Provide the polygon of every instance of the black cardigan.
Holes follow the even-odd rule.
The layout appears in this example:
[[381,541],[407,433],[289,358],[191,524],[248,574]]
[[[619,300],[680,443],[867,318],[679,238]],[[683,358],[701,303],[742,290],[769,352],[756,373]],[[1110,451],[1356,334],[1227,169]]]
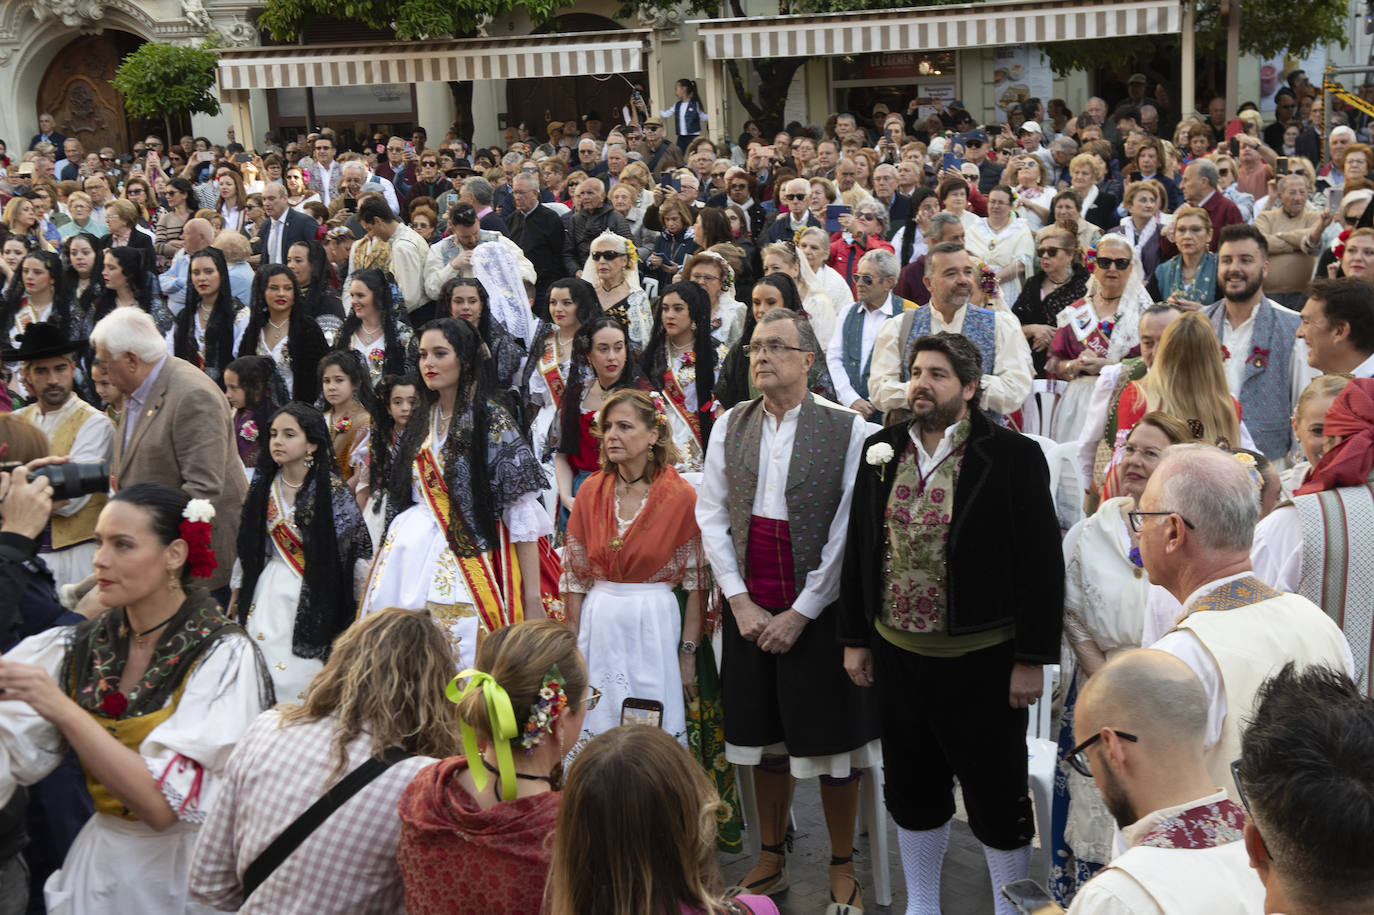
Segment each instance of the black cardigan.
[[[1049,488],[1049,470],[1038,443],[994,424],[979,410],[970,413],[971,428],[954,496],[950,534],[946,545],[948,633],[957,637],[1015,624],[1014,655],[1016,662],[1035,665],[1059,663],[1064,599],[1064,569],[1060,532]],[[886,598],[884,564],[886,530],[885,510],[895,476],[896,456],[882,475],[880,468],[861,462],[853,495],[841,581],[838,640],[842,645],[865,647],[878,637],[873,624],[878,608]],[[909,422],[888,427],[868,438],[864,448],[886,442],[899,457],[909,442]]]

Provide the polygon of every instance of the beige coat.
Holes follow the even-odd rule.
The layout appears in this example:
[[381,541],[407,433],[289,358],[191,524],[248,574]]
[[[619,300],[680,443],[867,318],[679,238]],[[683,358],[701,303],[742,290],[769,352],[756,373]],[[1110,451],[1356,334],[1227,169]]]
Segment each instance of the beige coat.
[[[169,354],[138,416],[130,416],[126,409],[116,430],[112,461],[112,483],[116,490],[146,482],[161,483],[181,490],[190,497],[208,499],[214,506],[216,514],[212,526],[212,542],[218,566],[206,584],[213,590],[227,585],[234,559],[241,512],[246,493],[246,482],[234,444],[231,409],[223,392],[204,373],[187,362]],[[136,423],[125,447],[126,425]]]
[[1312,228],[1320,222],[1321,212],[1307,206],[1297,217],[1290,217],[1280,206],[1262,211],[1255,217],[1254,226],[1264,234],[1269,248],[1269,272],[1264,285],[1265,292],[1284,294],[1304,291],[1312,278],[1320,247],[1309,243],[1308,238]]

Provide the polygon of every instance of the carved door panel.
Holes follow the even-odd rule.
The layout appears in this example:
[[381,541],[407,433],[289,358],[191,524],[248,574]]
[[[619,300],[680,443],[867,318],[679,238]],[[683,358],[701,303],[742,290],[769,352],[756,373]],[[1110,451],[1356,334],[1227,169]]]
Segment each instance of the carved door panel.
[[59,133],[80,139],[86,152],[95,151],[104,146],[113,147],[120,155],[131,148],[130,129],[121,98],[110,82],[123,56],[138,47],[140,39],[126,33],[108,30],[104,34],[78,37],[56,55],[40,84],[37,99],[37,110],[54,114]]

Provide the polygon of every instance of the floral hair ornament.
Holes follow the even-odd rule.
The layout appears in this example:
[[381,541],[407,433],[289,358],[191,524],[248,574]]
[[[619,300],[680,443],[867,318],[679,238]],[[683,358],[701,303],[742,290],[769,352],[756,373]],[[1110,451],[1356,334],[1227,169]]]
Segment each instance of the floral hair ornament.
[[184,510],[178,531],[180,538],[188,544],[188,558],[187,563],[192,576],[198,578],[208,578],[218,566],[215,553],[211,546],[211,523],[215,516],[215,509],[210,501],[203,499],[191,499]]
[[1231,456],[1245,468],[1251,480],[1262,493],[1264,486],[1263,477],[1258,467],[1256,460],[1251,454],[1243,452],[1235,452]]
[[1347,228],[1340,232],[1337,237],[1337,243],[1332,246],[1332,253],[1338,262],[1344,255],[1345,245],[1352,233],[1352,230]]
[[526,753],[531,753],[543,738],[545,734],[551,734],[554,721],[568,708],[568,701],[565,680],[555,664],[545,676],[518,741]]
[[[516,779],[510,742],[519,735],[511,701],[507,692],[490,674],[470,668],[459,672],[446,687],[446,696],[457,705],[470,691],[480,690],[485,701],[498,763],[498,771],[502,799],[507,802],[516,798]],[[488,775],[486,765],[482,759],[474,728],[466,720],[459,720],[464,754],[473,782],[479,791],[486,789]],[[466,678],[468,683],[460,689],[457,683]]]
[[656,424],[660,426],[667,426],[668,422],[666,405],[661,395],[657,392],[651,392],[649,396],[654,407]]

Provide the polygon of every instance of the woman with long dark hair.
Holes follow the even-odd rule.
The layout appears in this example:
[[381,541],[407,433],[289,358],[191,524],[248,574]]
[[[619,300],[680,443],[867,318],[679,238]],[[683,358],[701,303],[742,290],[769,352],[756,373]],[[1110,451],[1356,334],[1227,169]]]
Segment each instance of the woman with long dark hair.
[[493,374],[490,387],[492,394],[501,398],[509,410],[514,398],[512,393],[518,386],[525,359],[524,346],[491,313],[488,294],[484,286],[475,278],[455,277],[444,283],[439,298],[441,316],[466,320],[476,328],[492,357],[488,364]]
[[96,302],[91,322],[92,327],[117,307],[139,307],[152,316],[160,332],[167,333],[173,324],[172,315],[163,307],[160,296],[155,296],[148,283],[149,274],[146,269],[143,255],[139,249],[127,247],[117,247],[105,249],[101,270],[102,292]]
[[663,288],[655,312],[655,325],[649,343],[640,361],[641,368],[651,384],[666,395],[672,436],[680,451],[679,471],[700,472],[714,416],[713,394],[717,367],[724,354],[723,349],[711,336],[711,299],[702,287],[690,282],[678,282]]
[[238,355],[266,355],[273,359],[292,399],[313,404],[319,393],[317,367],[328,347],[323,331],[300,305],[302,298],[294,276],[284,264],[270,264],[259,268],[253,283],[250,319],[238,349]]
[[372,431],[368,438],[368,466],[370,497],[364,511],[364,519],[374,544],[379,544],[384,533],[387,491],[401,437],[419,403],[421,384],[418,374],[411,373],[403,376],[386,376],[375,388],[377,404],[374,415]]
[[[750,376],[748,355],[744,351],[760,318],[772,308],[782,308],[799,313],[804,313],[796,285],[784,273],[773,273],[759,279],[751,293],[752,305],[745,317],[741,339],[729,351],[722,362],[715,387],[715,415],[719,414],[739,403],[760,396]],[[808,389],[820,396],[833,401],[837,397],[822,352],[818,352],[808,376]]]
[[629,333],[625,326],[610,315],[600,315],[582,326],[574,342],[574,353],[567,387],[560,407],[554,466],[561,508],[559,514],[560,528],[565,525],[577,491],[586,478],[600,469],[600,445],[593,432],[595,416],[609,392],[622,387],[650,388],[632,357]]
[[72,332],[71,295],[66,272],[58,255],[50,251],[36,249],[26,254],[20,264],[20,281],[10,288],[0,315],[0,327],[8,331],[9,346],[15,346],[17,337],[32,323],[47,322],[59,325],[67,336]]
[[223,371],[233,360],[249,322],[249,309],[232,295],[227,262],[222,252],[211,246],[192,253],[188,266],[189,285],[185,305],[167,336],[168,347],[173,355],[199,366],[223,388]]
[[[392,293],[391,276],[373,268],[365,268],[354,273],[349,283],[350,312],[332,341],[335,349],[347,349],[356,353],[368,371],[370,384],[375,386],[384,375],[398,375],[414,369],[416,361],[414,332],[397,316]],[[292,245],[293,256],[298,253],[296,245]]]
[[98,299],[103,291],[103,247],[96,236],[83,232],[67,238],[63,243],[66,266],[66,282],[72,294],[73,338],[86,338],[95,321],[91,320]]
[[357,594],[364,584],[373,548],[354,497],[340,474],[324,417],[312,407],[294,401],[278,410],[271,421],[267,447],[263,448],[244,507],[238,538],[238,559],[244,575],[230,607],[265,657],[279,701],[296,702],[328,657],[333,639],[352,623]]
[[331,439],[331,444],[342,478],[354,493],[360,508],[367,504],[370,487],[368,442],[377,408],[376,398],[366,370],[354,352],[337,349],[331,351],[321,359],[318,370],[322,399],[327,406],[325,418]]
[[302,291],[307,312],[313,317],[332,316],[341,320],[346,317],[339,295],[335,293],[331,281],[332,275],[326,250],[320,241],[312,240],[292,242],[286,256],[286,264],[292,271]]
[[96,525],[98,548],[93,562],[101,606],[112,608],[74,626],[53,627],[22,641],[0,662],[0,731],[6,735],[0,770],[8,784],[31,784],[56,769],[70,747],[81,761],[96,811],[76,838],[60,868],[44,884],[48,912],[188,912],[187,881],[193,847],[232,750],[253,720],[273,702],[271,680],[244,629],[224,616],[203,585],[218,561],[210,547],[214,507],[166,486],[146,482],[120,489],[102,510]]
[[535,457],[510,415],[484,391],[486,349],[475,328],[465,321],[443,317],[421,327],[419,351],[424,401],[409,418],[394,463],[388,496],[389,525],[361,601],[360,616],[391,606],[425,608],[448,629],[461,669],[472,666],[479,631],[491,632],[527,617],[542,616],[539,540],[550,532],[550,518],[538,499],[546,481]]

